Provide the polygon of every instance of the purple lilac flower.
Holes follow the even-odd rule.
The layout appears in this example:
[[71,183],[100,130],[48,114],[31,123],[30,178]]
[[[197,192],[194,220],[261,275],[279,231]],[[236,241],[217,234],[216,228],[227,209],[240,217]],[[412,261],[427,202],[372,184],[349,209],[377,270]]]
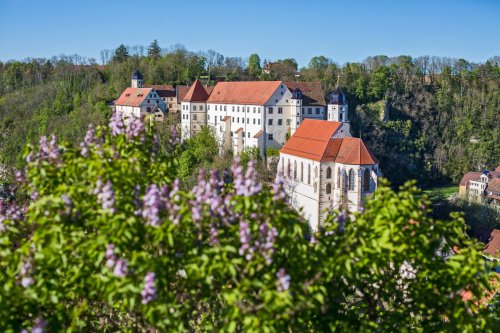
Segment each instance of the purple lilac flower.
[[25,175],[24,171],[16,171],[15,174],[15,180],[20,183],[25,183],[27,181],[26,174]]
[[115,136],[126,133],[125,132],[125,127],[121,114],[122,113],[114,112],[111,117],[109,125],[112,135]]
[[160,212],[165,208],[165,204],[163,200],[162,201],[162,196],[160,190],[156,184],[151,184],[147,190],[145,195],[144,195],[142,215],[145,219],[147,224],[153,226],[157,226],[161,225]]
[[142,136],[141,141],[144,137],[143,138],[142,134],[144,131],[144,127],[143,122],[138,118],[134,117],[130,119],[129,119],[128,123],[126,126],[126,134],[129,139],[138,138],[138,137]]
[[34,279],[32,277],[33,271],[34,273],[34,268],[33,263],[31,258],[24,260],[20,270],[21,281],[21,285],[25,288],[27,288],[33,284],[34,283]]
[[115,249],[114,244],[109,243],[106,249],[105,256],[107,260],[106,265],[108,268],[112,268],[115,266],[116,262],[116,256],[114,250]]
[[95,132],[94,128],[92,124],[89,124],[88,129],[85,136],[84,141],[80,143],[81,151],[81,155],[85,157],[88,157],[89,149],[90,145],[95,142]]
[[118,277],[123,277],[127,275],[128,271],[128,266],[126,260],[122,259],[118,259],[114,268],[113,274]]
[[157,297],[155,283],[155,273],[153,272],[148,272],[145,277],[144,282],[145,280],[145,284],[143,290],[141,291],[142,301],[143,304],[147,304],[152,301]]
[[243,256],[244,255],[247,260],[251,260],[255,249],[251,244],[252,238],[251,236],[248,222],[242,221],[240,223],[240,233],[239,231],[240,240],[241,246],[240,244],[239,254]]
[[174,125],[171,126],[170,137],[170,143],[171,145],[175,145],[179,143],[180,141],[180,139],[178,135],[177,127]]
[[250,196],[255,194],[261,191],[262,185],[257,181],[256,177],[255,166],[255,162],[251,160],[248,164],[246,174],[243,173],[243,167],[241,166],[239,158],[236,158],[233,164],[233,168],[234,186],[236,194],[244,196]]
[[342,212],[336,217],[336,221],[337,221],[339,225],[338,227],[338,231],[342,233],[343,232],[345,231],[345,222],[346,216],[344,212]]
[[211,225],[209,233],[210,233],[210,242],[209,240],[210,245],[215,246],[220,244],[220,242],[218,236],[218,232],[217,227],[216,229],[214,225]]
[[46,136],[42,136],[39,141],[38,153],[37,154],[36,158],[40,161],[44,160],[51,161],[59,161],[60,155],[59,150],[57,146],[57,137],[53,134],[52,133],[51,140],[52,141],[47,141],[47,137]]
[[272,264],[272,255],[274,252],[274,245],[276,238],[278,235],[276,228],[269,228],[267,221],[259,226],[259,235],[261,240],[258,245],[258,252],[262,253],[265,259],[267,264]]
[[103,187],[103,185],[101,180],[99,179],[96,184],[96,189],[94,190],[94,194],[97,194],[97,201],[102,205],[102,209],[107,210],[108,210],[112,213],[116,212],[115,211],[114,204],[115,206],[115,201],[114,192],[112,188],[112,184],[110,180],[109,179]]
[[276,273],[277,281],[277,289],[279,292],[283,292],[288,290],[290,286],[290,282],[291,278],[287,273],[286,275],[286,271],[284,268],[280,268],[278,272]]
[[47,325],[47,323],[43,318],[39,317],[35,320],[35,324],[33,327],[31,332],[34,333],[43,333],[45,332],[45,328]]
[[280,175],[276,176],[275,180],[272,185],[273,200],[277,201],[285,199],[286,195],[284,188],[284,180]]
[[0,200],[0,231],[4,231],[5,230],[5,226],[4,222],[7,220],[15,221],[19,221],[23,220],[24,216],[22,209],[14,203],[13,202],[9,204],[8,204],[2,200]]

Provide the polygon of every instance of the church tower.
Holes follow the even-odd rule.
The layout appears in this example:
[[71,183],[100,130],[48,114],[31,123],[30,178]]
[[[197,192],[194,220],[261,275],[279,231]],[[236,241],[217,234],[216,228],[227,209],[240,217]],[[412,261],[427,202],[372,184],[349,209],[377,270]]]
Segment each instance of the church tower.
[[143,76],[139,70],[140,69],[136,69],[132,76],[131,87],[134,88],[142,88],[144,87],[144,83]]
[[338,86],[335,90],[330,93],[327,97],[327,120],[330,121],[344,122],[348,123],[348,105],[347,100],[345,95]]

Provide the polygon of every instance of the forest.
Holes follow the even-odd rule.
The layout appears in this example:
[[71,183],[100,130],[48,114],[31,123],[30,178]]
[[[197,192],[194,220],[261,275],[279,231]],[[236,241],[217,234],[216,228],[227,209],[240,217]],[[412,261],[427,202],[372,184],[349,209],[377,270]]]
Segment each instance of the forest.
[[[214,84],[219,80],[281,80],[320,81],[326,93],[338,85],[348,95],[350,120],[353,135],[362,138],[380,161],[383,174],[395,187],[411,179],[416,179],[421,187],[433,186],[458,182],[465,172],[495,168],[500,162],[500,66],[500,57],[495,56],[480,64],[465,60],[430,56],[413,57],[407,56],[390,57],[381,55],[370,57],[359,63],[339,64],[327,56],[314,56],[306,66],[301,69],[293,58],[267,60],[254,53],[246,58],[225,56],[213,50],[192,53],[179,44],[163,50],[155,40],[147,47],[121,45],[115,49],[102,51],[98,60],[77,55],[53,57],[49,59],[29,59],[0,63],[0,162],[7,171],[23,167],[22,155],[25,144],[34,142],[42,135],[57,134],[62,140],[74,143],[81,141],[89,123],[101,124],[111,116],[108,103],[115,99],[130,82],[131,73],[138,67],[145,77],[146,84],[190,84],[199,77],[207,84]],[[263,72],[262,68],[270,62],[272,70]]]

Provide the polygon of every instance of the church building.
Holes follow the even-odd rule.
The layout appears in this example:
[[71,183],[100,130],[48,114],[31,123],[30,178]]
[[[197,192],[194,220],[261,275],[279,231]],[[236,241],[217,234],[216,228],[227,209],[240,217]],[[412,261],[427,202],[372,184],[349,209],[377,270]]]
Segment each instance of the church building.
[[[371,194],[376,190],[378,178],[381,174],[379,168],[378,161],[365,145],[361,139],[352,137],[345,123],[333,121],[305,119],[281,150],[278,166],[278,174],[284,178],[286,191],[291,201],[291,205],[298,210],[310,224],[312,229],[316,230],[332,209],[353,212],[360,210],[367,196]],[[335,104],[338,110],[341,104]]]

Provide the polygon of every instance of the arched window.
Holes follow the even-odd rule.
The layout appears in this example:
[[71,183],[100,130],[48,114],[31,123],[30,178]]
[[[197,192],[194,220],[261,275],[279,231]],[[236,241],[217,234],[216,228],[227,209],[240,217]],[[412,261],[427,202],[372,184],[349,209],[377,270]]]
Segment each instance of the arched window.
[[341,178],[342,176],[341,169],[339,166],[338,170],[337,179],[337,188],[339,188],[340,190],[341,186]]
[[303,162],[301,162],[300,169],[300,180],[302,183],[304,179],[303,178]]
[[284,159],[282,156],[281,161],[281,175],[284,175]]
[[297,163],[298,162],[294,161],[294,180],[298,179],[297,178]]
[[330,167],[329,166],[326,170],[326,178],[329,179],[332,177],[332,171]]
[[308,178],[307,183],[310,184],[311,182],[311,167],[309,163],[308,166]]
[[291,172],[290,161],[288,158],[287,163],[287,177],[290,178]]
[[369,169],[365,169],[363,177],[363,190],[366,192],[370,192],[370,186],[371,180],[370,171]]
[[331,194],[331,185],[329,182],[326,186],[326,194]]
[[355,174],[353,169],[350,169],[349,174],[348,187],[349,191],[354,191],[355,183]]

